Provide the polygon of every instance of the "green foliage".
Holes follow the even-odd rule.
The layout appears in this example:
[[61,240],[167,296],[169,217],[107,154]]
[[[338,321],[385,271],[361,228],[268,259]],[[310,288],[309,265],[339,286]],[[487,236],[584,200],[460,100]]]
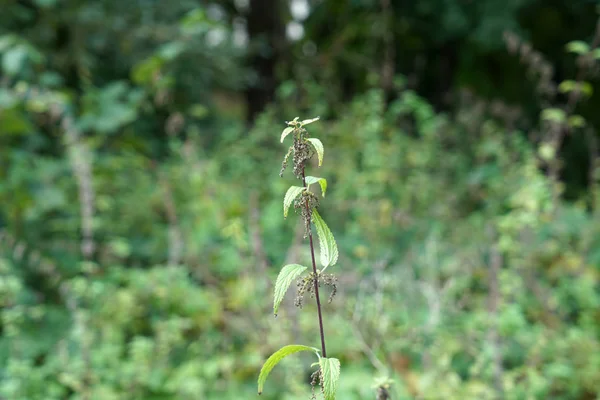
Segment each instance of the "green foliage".
[[321,263],[324,269],[331,265],[335,265],[338,259],[339,253],[335,239],[331,231],[322,218],[319,213],[315,210],[312,215],[312,221],[315,226],[317,234],[319,239]]
[[293,132],[294,128],[293,126],[289,126],[284,129],[281,135],[281,142],[282,144],[286,136],[292,132]]
[[567,51],[572,53],[579,54],[579,55],[588,53],[590,50],[590,46],[586,43],[582,41],[574,41],[567,43],[566,48]]
[[310,176],[306,176],[305,178],[307,186],[315,183],[319,183],[321,190],[322,196],[325,197],[327,187],[327,183],[326,179],[318,177]]
[[276,317],[278,310],[279,306],[292,282],[308,268],[298,264],[290,264],[283,267],[279,274],[275,283],[274,294],[274,302],[273,311]]
[[[294,144],[285,156],[282,171],[285,167],[290,153],[294,152],[294,172],[297,178],[302,179],[303,187],[291,186],[284,197],[284,219],[287,215],[288,209],[296,197],[302,192],[302,201],[295,205],[301,209],[301,214],[305,228],[305,237],[310,236],[310,247],[312,266],[312,272],[298,282],[298,294],[295,305],[301,308],[303,295],[308,290],[316,299],[322,355],[326,356],[325,337],[319,290],[322,284],[333,287],[332,297],[337,289],[335,276],[322,274],[328,265],[333,265],[338,259],[338,250],[333,235],[317,211],[317,203],[315,195],[309,189],[311,184],[319,182],[324,197],[328,183],[324,179],[305,175],[306,164],[314,154],[307,150],[306,142],[318,143],[317,152],[320,167],[322,161],[323,153],[323,144],[317,139],[306,139],[307,132],[304,126],[319,120],[319,117],[300,121],[298,117],[291,121],[286,123],[290,126],[283,131],[281,138],[282,143],[287,134],[294,132]],[[319,359],[319,370],[312,374],[313,399],[314,397],[314,386],[320,383],[325,400],[335,400],[340,372],[340,364],[338,359],[321,357],[317,352]],[[274,313],[276,317],[279,306],[293,280],[299,277],[307,268],[298,264],[290,264],[283,267],[275,282],[274,293]],[[297,351],[306,350],[305,346],[294,345],[285,347],[270,357],[264,364],[259,376],[258,385],[259,394],[262,393],[262,387],[271,369],[286,355]],[[318,271],[315,262],[311,226],[311,221],[315,226],[319,238],[323,271]]]
[[[591,34],[596,22],[592,3],[512,1],[505,3],[427,0],[402,5],[398,2],[348,2],[334,0],[311,2],[302,40],[282,43],[286,52],[275,69],[282,80],[273,104],[249,126],[244,116],[246,92],[253,85],[266,86],[245,56],[246,47],[268,55],[272,50],[261,39],[240,45],[246,11],[229,1],[126,2],[111,0],[83,2],[39,1],[3,2],[0,14],[0,398],[14,400],[246,399],[256,396],[256,379],[267,353],[285,343],[317,343],[315,305],[307,303],[301,313],[282,301],[277,311],[289,318],[266,318],[274,270],[293,261],[308,266],[312,258],[302,228],[281,219],[281,197],[290,184],[272,177],[279,166],[279,115],[322,115],[323,124],[297,118],[288,127],[288,141],[305,128],[334,148],[323,164],[321,143],[305,134],[307,154],[307,191],[297,192],[315,205],[324,200],[308,193],[318,183],[327,200],[325,216],[336,239],[324,242],[326,261],[332,262],[334,242],[344,266],[343,280],[322,272],[319,279],[328,353],[344,364],[344,375],[335,387],[338,399],[351,400],[388,396],[394,399],[590,399],[600,396],[600,290],[600,169],[597,157],[598,91],[594,75],[600,53]],[[305,400],[311,395],[306,378],[314,369],[336,371],[333,357],[326,364],[290,362],[269,380],[263,399]],[[291,269],[286,281],[306,284],[306,304],[315,280],[309,270]],[[526,39],[509,55],[501,42],[505,28]],[[326,374],[322,383],[328,388],[335,375]],[[327,296],[337,289],[335,301],[327,303]],[[549,92],[541,90],[546,76]]]
[[324,147],[322,143],[319,139],[315,138],[308,138],[307,140],[309,141],[315,150],[317,154],[318,158],[318,164],[319,168],[321,166],[323,162],[324,152]]
[[260,372],[258,380],[258,393],[261,394],[263,390],[264,382],[265,384],[267,378],[271,371],[281,360],[287,356],[298,352],[305,351],[313,352],[318,355],[318,349],[302,345],[286,345],[271,355],[263,365]]
[[284,198],[283,205],[283,210],[284,218],[286,218],[288,213],[289,208],[294,201],[305,189],[304,187],[295,186],[291,186],[287,191]]
[[321,370],[322,376],[322,384],[324,395],[326,400],[335,400],[340,373],[340,363],[338,359],[334,358],[325,358],[323,357],[319,359],[319,365]]

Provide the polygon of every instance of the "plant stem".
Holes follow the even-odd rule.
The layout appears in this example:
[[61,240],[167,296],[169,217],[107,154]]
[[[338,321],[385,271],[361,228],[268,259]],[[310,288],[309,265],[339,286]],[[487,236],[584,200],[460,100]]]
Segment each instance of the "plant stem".
[[[322,316],[321,306],[319,293],[318,276],[315,259],[314,250],[313,240],[312,235],[312,230],[309,223],[308,229],[313,271],[315,277],[314,282],[315,295],[317,306],[319,323],[322,354],[323,357],[327,357],[326,353],[325,338]],[[304,168],[303,167],[302,174],[303,187],[307,187]],[[308,199],[307,199],[305,204],[307,215],[311,215],[311,211],[309,206]]]

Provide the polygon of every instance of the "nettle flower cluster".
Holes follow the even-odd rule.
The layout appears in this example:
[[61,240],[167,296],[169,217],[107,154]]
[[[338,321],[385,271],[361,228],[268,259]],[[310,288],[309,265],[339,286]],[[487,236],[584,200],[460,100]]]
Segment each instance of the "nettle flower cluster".
[[[311,374],[312,398],[316,398],[314,389],[318,385],[325,400],[334,400],[340,375],[340,363],[337,358],[327,358],[319,289],[323,285],[333,288],[328,302],[331,302],[337,290],[337,277],[323,272],[338,261],[338,248],[332,233],[318,212],[319,197],[311,191],[311,185],[319,184],[323,198],[327,189],[327,182],[324,178],[304,175],[307,164],[316,154],[319,168],[323,164],[324,146],[319,139],[309,137],[305,126],[319,120],[317,118],[300,121],[297,116],[293,121],[286,122],[288,126],[281,133],[281,143],[290,134],[293,138],[293,144],[289,148],[283,160],[280,176],[285,172],[291,157],[293,164],[293,174],[302,181],[302,186],[291,186],[284,195],[283,212],[285,219],[292,205],[302,218],[305,228],[305,238],[309,238],[312,264],[312,271],[307,271],[308,267],[298,264],[284,265],[275,281],[273,313],[277,316],[278,309],[287,291],[293,282],[297,282],[296,306],[302,308],[305,293],[316,299],[321,343],[321,349],[297,344],[284,346],[268,358],[261,369],[258,380],[258,394],[262,393],[263,387],[270,372],[282,359],[291,354],[303,351],[313,352],[318,360],[310,366],[319,368]],[[321,269],[317,268],[315,259],[312,230],[313,225],[319,240]]]

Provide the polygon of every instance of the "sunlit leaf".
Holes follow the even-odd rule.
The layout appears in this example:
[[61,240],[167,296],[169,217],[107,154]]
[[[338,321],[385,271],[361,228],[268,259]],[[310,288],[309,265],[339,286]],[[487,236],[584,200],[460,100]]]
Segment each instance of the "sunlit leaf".
[[290,264],[283,267],[280,272],[278,276],[275,284],[274,293],[274,302],[273,311],[276,317],[278,310],[279,306],[292,282],[305,271],[307,267],[297,264]]
[[558,108],[547,108],[549,109],[544,109],[542,112],[541,118],[548,121],[560,123],[564,122],[566,118],[566,115],[564,111]]
[[561,93],[565,93],[569,92],[573,90],[577,87],[577,83],[575,81],[571,80],[566,80],[562,82],[561,82],[558,88]]
[[319,168],[322,164],[324,155],[324,147],[322,143],[319,139],[313,138],[308,138],[307,140],[311,143],[317,153],[318,157],[318,164]]
[[566,46],[567,51],[572,53],[579,54],[584,54],[588,52],[590,48],[588,44],[582,41],[571,41],[573,42],[569,42]]
[[580,128],[585,126],[586,122],[584,118],[580,115],[573,115],[568,118],[568,122],[569,126],[576,128]]
[[303,187],[295,186],[291,186],[286,193],[284,197],[283,208],[284,218],[286,218],[287,217],[289,208],[295,199],[305,188]]
[[593,88],[591,84],[587,82],[578,82],[571,80],[566,80],[560,83],[558,88],[561,93],[567,93],[572,91],[577,90],[586,95],[590,97],[593,93]]
[[325,398],[325,400],[335,400],[338,385],[340,374],[340,363],[338,359],[334,358],[321,358],[319,362],[322,374],[322,386]]
[[279,350],[271,355],[263,365],[260,372],[258,380],[258,394],[262,393],[264,384],[269,374],[274,367],[284,358],[289,355],[299,352],[304,351],[309,351],[318,354],[318,349],[312,347],[301,345],[288,345],[283,347]]
[[307,119],[302,121],[301,124],[304,126],[317,121],[321,118],[319,117],[315,117],[317,118]]
[[294,127],[286,127],[283,131],[281,135],[281,142],[282,144],[286,136],[294,130]]
[[327,187],[327,183],[326,179],[318,177],[310,176],[306,176],[305,180],[307,185],[308,186],[315,183],[319,183],[323,197],[325,196]]
[[312,217],[312,221],[315,226],[319,238],[321,265],[325,268],[336,263],[339,255],[337,245],[334,236],[320,215],[317,210],[313,210]]
[[544,161],[548,161],[555,157],[555,148],[549,143],[544,143],[542,144],[541,144],[538,150],[538,152],[540,156]]

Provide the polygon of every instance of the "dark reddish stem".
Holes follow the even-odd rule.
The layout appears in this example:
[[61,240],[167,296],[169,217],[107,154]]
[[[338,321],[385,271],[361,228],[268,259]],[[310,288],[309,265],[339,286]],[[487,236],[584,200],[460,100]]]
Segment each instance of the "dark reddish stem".
[[[310,226],[310,222],[309,220],[308,231],[312,262],[314,277],[315,275],[314,284],[315,294],[317,306],[319,323],[322,354],[323,357],[326,357],[325,335],[324,332],[320,298],[319,294],[318,275],[315,258],[313,241],[312,234],[312,230]],[[307,198],[305,203],[307,214],[309,217],[309,219],[312,212]],[[303,187],[307,187],[304,168],[303,167],[302,174]]]

